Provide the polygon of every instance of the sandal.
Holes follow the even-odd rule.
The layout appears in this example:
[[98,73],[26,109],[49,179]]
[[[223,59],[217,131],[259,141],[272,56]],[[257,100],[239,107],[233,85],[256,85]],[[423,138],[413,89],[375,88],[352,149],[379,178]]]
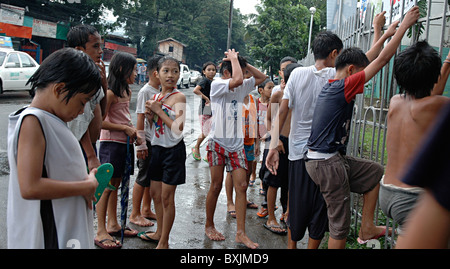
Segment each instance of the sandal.
[[141,232],[137,234],[138,237],[145,241],[149,242],[158,243],[159,241],[160,240],[154,239],[152,238],[147,235],[147,233],[156,233],[152,231],[143,231],[145,232]]
[[[95,239],[94,241],[95,245],[103,249],[118,249],[122,247],[122,246],[119,241],[118,241],[114,239],[110,239],[106,238],[108,239],[99,240]],[[104,244],[105,241],[109,241],[115,243],[115,245],[113,246],[109,246]]]
[[200,161],[201,159],[201,158],[200,154],[196,152],[194,146],[192,149],[192,154],[193,158],[197,161]]

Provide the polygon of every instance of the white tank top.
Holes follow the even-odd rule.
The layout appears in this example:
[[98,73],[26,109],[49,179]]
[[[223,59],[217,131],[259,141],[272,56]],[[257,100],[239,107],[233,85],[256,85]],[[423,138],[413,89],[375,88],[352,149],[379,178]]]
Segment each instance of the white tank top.
[[[68,248],[94,248],[93,211],[88,209],[85,199],[80,196],[68,197],[44,202],[40,200],[26,200],[22,198],[19,187],[17,173],[17,158],[18,136],[24,116],[33,115],[40,121],[46,142],[46,147],[44,163],[48,178],[66,181],[81,181],[87,177],[87,169],[79,143],[68,127],[66,123],[53,114],[37,108],[29,107],[19,114],[14,113],[9,116],[8,137],[8,157],[10,169],[10,178],[8,194],[7,219],[8,248],[44,248],[46,243],[52,241],[57,243],[57,247],[61,249]],[[50,217],[49,224],[42,225],[46,215]],[[56,234],[48,232],[53,223]]]
[[[177,135],[169,128],[166,125],[162,120],[162,119],[155,115],[152,122],[150,130],[151,136],[152,136],[151,143],[152,146],[161,146],[166,148],[170,148],[176,146],[183,138],[183,134]],[[172,95],[179,93],[181,93],[177,90],[172,91],[174,92],[164,95],[166,96],[161,96],[161,93],[154,95],[153,100],[157,100],[162,103],[162,110],[168,115],[170,119],[175,120],[176,118],[176,113],[174,109],[168,105],[164,104],[164,100],[165,100]]]

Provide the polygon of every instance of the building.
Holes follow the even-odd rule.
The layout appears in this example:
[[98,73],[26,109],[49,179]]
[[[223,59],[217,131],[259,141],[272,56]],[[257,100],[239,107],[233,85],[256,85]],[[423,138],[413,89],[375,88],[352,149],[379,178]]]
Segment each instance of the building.
[[126,52],[131,54],[136,57],[137,55],[137,49],[132,43],[131,39],[126,37],[115,35],[109,34],[111,35],[106,35],[104,38],[103,57],[103,61],[109,62],[116,51]]
[[158,43],[158,47],[159,53],[170,56],[184,63],[186,62],[186,56],[184,53],[184,48],[188,46],[172,38],[166,38],[168,39],[161,40],[156,43]]

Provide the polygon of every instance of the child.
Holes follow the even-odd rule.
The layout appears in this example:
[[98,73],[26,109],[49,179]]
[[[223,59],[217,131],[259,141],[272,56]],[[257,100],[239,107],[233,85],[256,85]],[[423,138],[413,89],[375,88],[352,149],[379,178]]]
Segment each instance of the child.
[[[212,240],[225,240],[224,236],[214,228],[214,214],[217,201],[219,195],[222,187],[224,167],[226,166],[227,172],[232,172],[233,181],[236,192],[236,211],[237,225],[236,242],[243,243],[249,248],[257,248],[258,244],[251,241],[245,233],[245,219],[247,202],[246,195],[247,186],[246,177],[247,164],[244,150],[242,124],[240,118],[243,100],[255,87],[266,79],[266,76],[254,67],[246,62],[242,57],[238,57],[238,53],[234,49],[225,52],[226,57],[223,61],[221,67],[221,78],[213,81],[211,85],[211,99],[213,119],[213,124],[210,139],[207,146],[208,158],[211,174],[211,185],[206,200],[206,215],[205,234]],[[244,80],[244,71],[249,71],[254,77]]]
[[[99,154],[101,163],[111,163],[114,167],[114,172],[110,183],[117,189],[120,185],[123,174],[125,170],[125,164],[127,156],[127,136],[131,138],[129,148],[132,158],[131,164],[134,164],[134,148],[131,142],[136,136],[136,130],[131,121],[131,116],[129,110],[129,106],[131,98],[131,91],[128,84],[133,84],[136,77],[136,59],[131,54],[120,52],[114,55],[110,64],[108,80],[109,87],[107,94],[106,119],[103,121],[100,139],[100,145]],[[113,191],[106,189],[100,200],[97,204],[98,228],[95,244],[100,247],[108,249],[113,248],[120,248],[121,244],[110,235],[120,235],[122,229],[117,220],[117,190]],[[132,237],[137,235],[137,231],[131,229],[126,227],[124,234],[125,237]],[[108,227],[106,227],[106,213],[108,209]]]
[[441,113],[442,107],[446,105],[450,99],[441,95],[443,91],[450,72],[450,53],[441,68],[441,59],[438,53],[425,42],[418,42],[400,53],[394,60],[394,76],[403,94],[396,95],[391,99],[387,121],[389,127],[387,131],[386,142],[388,157],[385,174],[381,182],[380,193],[380,206],[384,213],[391,218],[402,228],[410,211],[414,207],[419,196],[423,189],[418,187],[411,186],[400,181],[404,172],[415,153],[420,147],[430,128]]
[[[270,133],[272,121],[272,115],[270,102],[267,107],[267,112],[266,121],[267,131],[266,135],[262,136],[261,140],[265,142],[264,145],[264,149],[262,159],[261,167],[259,172],[259,176],[261,181],[260,188],[260,194],[264,196],[264,200],[262,204],[261,209],[257,212],[258,217],[263,218],[268,215],[267,206],[267,192],[268,186],[265,184],[263,179],[265,174],[269,172],[265,164],[266,159],[269,151],[270,137]],[[271,93],[271,97],[275,95],[279,91],[284,90],[286,84],[284,76],[284,71],[288,65],[293,63],[297,63],[296,59],[290,56],[287,56],[281,59],[280,64],[279,76],[281,80],[281,83],[273,88]],[[290,128],[290,114],[290,110],[287,122],[289,123],[285,125]],[[281,192],[285,194],[285,191]],[[289,133],[289,130],[286,131]]]
[[[137,116],[137,123],[136,125],[138,137],[142,136],[146,142],[136,148],[138,161],[137,164],[139,169],[133,189],[133,208],[130,217],[130,222],[140,226],[152,226],[155,224],[146,218],[151,218],[156,219],[156,215],[151,210],[150,180],[147,176],[148,167],[151,156],[151,138],[150,125],[145,119],[145,102],[151,99],[154,95],[159,93],[160,82],[157,76],[157,71],[158,61],[163,57],[158,55],[157,55],[150,58],[148,66],[149,74],[149,82],[142,87],[138,94],[136,110]],[[142,211],[142,215],[141,212],[141,201],[143,202]]]
[[363,242],[371,239],[375,239],[385,234],[385,230],[382,226],[378,227],[373,224],[374,212],[378,198],[379,183],[384,171],[381,165],[372,161],[346,156],[345,151],[348,123],[350,121],[353,109],[353,100],[357,94],[363,92],[365,83],[371,79],[390,59],[395,53],[405,32],[419,19],[419,7],[413,7],[405,16],[399,28],[395,33],[395,28],[398,23],[393,23],[382,37],[371,50],[378,50],[387,38],[395,34],[392,39],[382,51],[378,57],[369,64],[369,58],[359,48],[350,48],[343,51],[336,60],[336,77],[326,84],[318,97],[315,110],[308,145],[306,168],[311,178],[319,187],[324,199],[327,203],[330,234],[328,248],[345,248],[345,243],[350,227],[350,192],[361,193],[365,196],[362,212],[361,228],[359,232],[359,241]]
[[[246,161],[247,159],[248,169],[246,174],[247,180],[248,185],[252,171],[253,163],[256,163],[255,159],[255,155],[259,152],[259,143],[257,143],[257,132],[258,128],[257,115],[257,100],[250,94],[244,98],[242,113],[244,137],[244,146]],[[227,199],[227,213],[231,215],[232,217],[236,217],[235,205],[233,201],[233,182],[231,172],[227,172],[225,184]],[[247,208],[252,209],[257,209],[258,207],[256,204],[247,200]],[[253,186],[252,182],[250,182],[250,186]]]
[[95,27],[88,25],[77,25],[71,29],[67,35],[68,46],[82,51],[89,55],[94,61],[99,68],[102,79],[102,87],[90,101],[85,105],[84,113],[80,115],[72,121],[68,122],[68,126],[79,141],[86,159],[89,170],[100,166],[100,162],[97,156],[97,148],[96,143],[100,135],[102,119],[105,114],[106,104],[106,92],[108,88],[108,84],[106,75],[105,66],[101,58],[103,52],[101,46],[101,37]]
[[101,77],[98,68],[88,55],[72,48],[65,48],[55,52],[45,59],[40,67],[29,80],[35,95],[29,107],[10,115],[8,134],[8,157],[11,170],[9,183],[7,217],[8,248],[93,248],[93,238],[94,234],[92,204],[98,183],[95,177],[97,169],[92,169],[88,176],[86,166],[78,141],[65,124],[83,113],[85,104],[95,95],[101,85]]
[[[263,176],[264,185],[267,186],[266,198],[267,202],[267,206],[268,220],[263,226],[272,232],[277,234],[284,235],[287,233],[286,229],[282,228],[275,218],[275,208],[277,191],[281,186],[281,195],[280,199],[283,210],[283,217],[280,219],[284,220],[287,209],[288,173],[288,159],[287,157],[289,153],[288,148],[288,137],[290,129],[290,115],[289,115],[285,125],[280,134],[279,139],[282,143],[279,150],[281,153],[279,167],[277,171],[277,175],[273,175],[269,172],[264,173]],[[274,108],[273,114],[276,114],[276,110],[280,103],[284,92],[284,87],[271,96],[269,108],[270,110],[269,115],[272,116],[272,108]],[[283,82],[287,83],[290,75],[293,70],[302,65],[294,63],[283,66]],[[268,150],[266,152],[267,155]]]
[[266,122],[268,105],[271,95],[273,89],[275,85],[270,79],[266,79],[262,84],[258,85],[258,92],[260,96],[257,100],[257,128],[258,133],[256,142],[259,150],[255,155],[256,160],[252,166],[252,171],[250,179],[250,185],[248,186],[253,186],[256,180],[256,170],[258,161],[262,160],[262,155],[261,153],[264,148],[264,143],[261,149],[260,139],[266,135],[267,131],[267,126]]
[[158,242],[157,249],[167,249],[169,246],[169,236],[175,217],[175,193],[177,186],[185,183],[186,175],[186,169],[185,165],[186,157],[186,152],[183,137],[183,130],[185,122],[186,104],[186,99],[185,95],[176,89],[176,84],[179,78],[180,72],[180,66],[177,60],[169,56],[165,56],[158,61],[157,74],[161,84],[161,92],[157,94],[150,100],[146,102],[146,111],[147,119],[153,121],[150,125],[152,152],[152,156],[148,170],[148,175],[152,181],[151,186],[151,194],[154,200],[156,214],[157,216],[157,228],[156,232],[142,232],[138,235],[141,239],[154,242]]
[[201,125],[201,133],[197,140],[196,146],[192,148],[192,155],[194,159],[198,161],[201,160],[200,150],[200,146],[203,141],[210,131],[211,127],[211,113],[210,96],[211,84],[216,74],[217,69],[215,64],[212,62],[208,62],[203,65],[202,74],[203,78],[199,84],[194,88],[194,93],[202,98],[201,103],[199,109],[199,117]]

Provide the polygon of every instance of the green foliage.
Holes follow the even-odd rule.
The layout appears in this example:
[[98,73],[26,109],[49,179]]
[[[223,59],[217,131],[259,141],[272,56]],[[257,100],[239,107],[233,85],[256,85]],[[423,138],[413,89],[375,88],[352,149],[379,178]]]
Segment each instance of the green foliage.
[[306,56],[307,50],[311,15],[309,9],[311,6],[315,6],[317,10],[314,15],[313,32],[313,37],[320,29],[322,24],[322,20],[325,21],[324,15],[326,14],[326,4],[319,0],[302,1],[284,0],[262,0],[260,6],[257,6],[258,16],[253,16],[254,20],[247,26],[248,44],[247,44],[250,56],[257,61],[259,66],[276,74],[279,68],[279,62],[283,57],[290,56],[294,57],[300,60]]
[[[192,0],[188,1],[176,0],[108,0],[103,3],[111,9],[118,18],[118,22],[124,27],[126,33],[138,46],[138,57],[145,58],[151,56],[157,49],[157,41],[171,37],[187,45],[185,49],[187,57],[186,61],[190,66],[200,68],[205,61],[217,61],[223,58],[223,53],[226,49],[228,28],[229,0]],[[236,9],[233,14],[233,24],[232,47],[245,55],[243,16]]]

